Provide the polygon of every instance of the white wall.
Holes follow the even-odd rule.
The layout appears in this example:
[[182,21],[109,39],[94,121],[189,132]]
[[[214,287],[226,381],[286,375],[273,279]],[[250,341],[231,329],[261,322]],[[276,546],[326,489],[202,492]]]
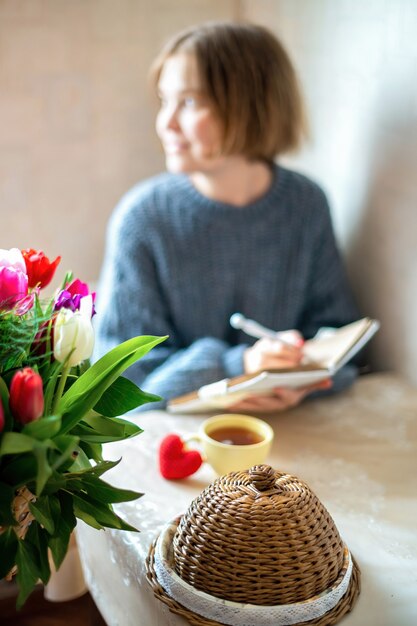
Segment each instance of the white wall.
[[287,162],[317,179],[327,191],[332,207],[336,229],[347,259],[349,272],[363,313],[381,319],[382,328],[370,347],[374,367],[400,371],[417,385],[417,2],[413,0],[355,0],[243,0],[240,4],[243,17],[272,28],[284,41],[300,73],[308,105],[312,134],[311,142],[301,153]]
[[164,169],[164,159],[154,131],[154,114],[147,76],[150,63],[167,37],[191,24],[210,19],[230,19],[236,16],[236,0],[75,0],[0,0],[0,248],[27,247],[42,249],[50,256],[62,255],[60,278],[68,268],[83,280],[96,280],[102,260],[105,229],[109,215],[118,199],[134,183]]

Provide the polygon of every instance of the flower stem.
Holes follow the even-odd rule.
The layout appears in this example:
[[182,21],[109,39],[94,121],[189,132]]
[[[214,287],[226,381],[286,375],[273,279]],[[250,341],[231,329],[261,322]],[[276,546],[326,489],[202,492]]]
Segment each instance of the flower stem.
[[71,368],[68,364],[63,369],[61,375],[56,392],[54,397],[52,409],[52,414],[54,415],[56,411],[64,390],[66,381]]

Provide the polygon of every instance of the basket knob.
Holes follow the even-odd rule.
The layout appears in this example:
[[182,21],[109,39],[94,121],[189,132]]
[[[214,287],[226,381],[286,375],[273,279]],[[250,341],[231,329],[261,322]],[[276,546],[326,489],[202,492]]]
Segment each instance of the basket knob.
[[249,474],[253,485],[257,490],[262,492],[272,490],[276,485],[276,475],[275,471],[272,467],[268,465],[263,464],[254,466],[249,470]]

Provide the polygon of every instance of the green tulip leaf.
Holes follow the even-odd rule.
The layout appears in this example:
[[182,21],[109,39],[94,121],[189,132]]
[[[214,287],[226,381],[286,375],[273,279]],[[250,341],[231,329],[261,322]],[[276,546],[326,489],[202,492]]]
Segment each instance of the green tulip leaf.
[[103,460],[102,453],[102,447],[101,443],[89,443],[85,441],[80,438],[80,442],[79,446],[84,452],[88,458],[94,460],[97,464]]
[[[61,513],[58,519],[55,519],[55,531],[53,536],[48,539],[48,543],[56,569],[59,568],[67,552],[71,534],[76,524],[76,520],[73,509],[73,502],[71,494],[61,491],[57,497],[59,502]],[[55,515],[54,505],[51,506],[51,510]]]
[[59,568],[66,555],[68,548],[71,533],[69,532],[62,526],[59,530],[54,536],[49,538],[48,543],[49,548],[50,548],[54,564],[57,570]]
[[0,399],[2,400],[3,406],[7,406],[8,405],[9,393],[8,388],[5,382],[1,376],[0,377]]
[[54,437],[59,431],[61,427],[61,416],[57,415],[50,415],[52,416],[43,417],[36,421],[30,423],[25,426],[22,431],[23,434],[33,437],[36,439],[41,440]]
[[73,471],[67,475],[69,480],[70,479],[84,476],[86,474],[92,474],[97,476],[101,476],[104,473],[115,467],[121,462],[121,458],[115,461],[104,461],[94,466],[90,466],[87,468]]
[[137,435],[144,431],[138,426],[130,421],[119,418],[111,418],[99,415],[90,415],[85,417],[73,428],[71,432],[79,436],[82,441],[93,443],[104,443],[123,440]]
[[74,455],[78,454],[78,449],[79,437],[71,435],[62,435],[55,437],[53,441],[60,453],[57,457],[52,463],[52,469],[56,470],[60,467]]
[[88,513],[76,504],[74,504],[74,509],[76,517],[97,530],[104,530],[105,527],[98,522],[96,518],[95,514]]
[[61,507],[59,497],[56,495],[50,495],[48,496],[50,515],[55,527],[59,524],[61,517]]
[[83,373],[61,398],[58,407],[58,412],[64,415],[61,432],[65,433],[71,430],[79,421],[85,415],[97,404],[104,393],[120,375],[123,371],[142,357],[154,347],[166,339],[166,337],[140,336],[131,339],[117,346],[91,366],[87,371]]
[[22,453],[29,452],[34,450],[38,443],[36,440],[29,436],[21,433],[11,432],[7,432],[3,434],[0,446],[0,457],[4,455],[11,454],[17,454]]
[[37,461],[38,470],[37,468],[36,487],[36,495],[39,497],[42,493],[44,487],[47,481],[52,473],[52,469],[49,464],[48,459],[48,447],[39,445],[34,449],[34,453]]
[[31,512],[34,517],[41,525],[45,527],[49,534],[53,534],[55,529],[55,525],[50,506],[50,500],[48,496],[40,497],[35,501],[29,504],[29,508]]
[[103,415],[110,417],[116,417],[124,414],[144,404],[161,400],[159,396],[142,391],[135,383],[124,377],[119,376],[103,394],[99,401],[94,407],[94,411]]
[[136,500],[144,494],[133,491],[114,487],[97,477],[91,475],[83,478],[82,483],[83,489],[90,495],[104,503],[116,503]]
[[33,590],[38,580],[41,576],[41,572],[38,565],[36,551],[33,545],[23,540],[18,540],[18,545],[16,557],[17,573],[16,578],[19,588],[19,592],[16,605],[19,610],[22,607],[27,598]]
[[123,438],[123,439],[135,436],[143,432],[143,429],[133,422],[122,418],[110,417],[99,415],[88,415],[84,421],[91,427],[100,432],[102,428],[108,434]]
[[48,556],[48,533],[38,524],[32,522],[27,532],[24,540],[26,544],[30,543],[35,549],[35,556],[39,573],[39,577],[46,586],[48,582],[51,574]]
[[79,514],[92,517],[96,524],[111,528],[123,530],[137,531],[137,529],[123,521],[123,520],[112,511],[111,507],[88,495],[79,492],[79,493],[73,495],[74,507],[74,512],[77,517],[80,517],[89,524],[94,525]]
[[48,381],[45,387],[44,396],[44,412],[47,416],[51,411],[58,378],[62,371],[65,364],[55,361],[48,373]]
[[0,402],[3,408],[4,420],[3,428],[3,432],[7,432],[13,430],[14,422],[13,416],[11,414],[9,404],[9,391],[6,383],[0,375]]
[[16,555],[18,547],[18,540],[13,528],[8,528],[0,534],[0,552],[1,556],[0,563],[0,580],[2,580],[9,572],[15,563]]
[[76,457],[69,469],[69,473],[67,476],[72,473],[91,469],[91,463],[88,457],[81,447],[78,445],[76,452]]
[[53,469],[51,477],[48,480],[45,486],[43,491],[43,495],[51,496],[55,494],[61,490],[65,488],[67,481],[66,477],[66,473],[60,473],[54,470]]

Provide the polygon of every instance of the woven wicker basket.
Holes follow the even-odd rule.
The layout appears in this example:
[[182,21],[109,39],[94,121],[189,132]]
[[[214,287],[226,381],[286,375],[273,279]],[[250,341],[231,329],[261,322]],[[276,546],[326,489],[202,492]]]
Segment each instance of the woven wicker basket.
[[[344,544],[330,515],[306,483],[293,476],[277,471],[265,464],[246,471],[234,472],[217,479],[196,498],[172,532],[169,567],[182,585],[202,597],[232,608],[251,606],[256,615],[274,608],[283,609],[310,605],[334,589],[344,580],[343,595],[332,608],[318,618],[285,622],[285,616],[280,623],[326,625],[335,623],[351,609],[360,590],[360,575],[358,566]],[[156,597],[168,605],[172,612],[180,614],[192,624],[199,626],[240,623],[241,618],[210,619],[183,605],[169,594],[170,590],[162,581],[155,566],[155,549],[159,548],[156,540],[150,549],[147,561],[147,577]],[[346,572],[346,554],[350,560],[350,571]]]

